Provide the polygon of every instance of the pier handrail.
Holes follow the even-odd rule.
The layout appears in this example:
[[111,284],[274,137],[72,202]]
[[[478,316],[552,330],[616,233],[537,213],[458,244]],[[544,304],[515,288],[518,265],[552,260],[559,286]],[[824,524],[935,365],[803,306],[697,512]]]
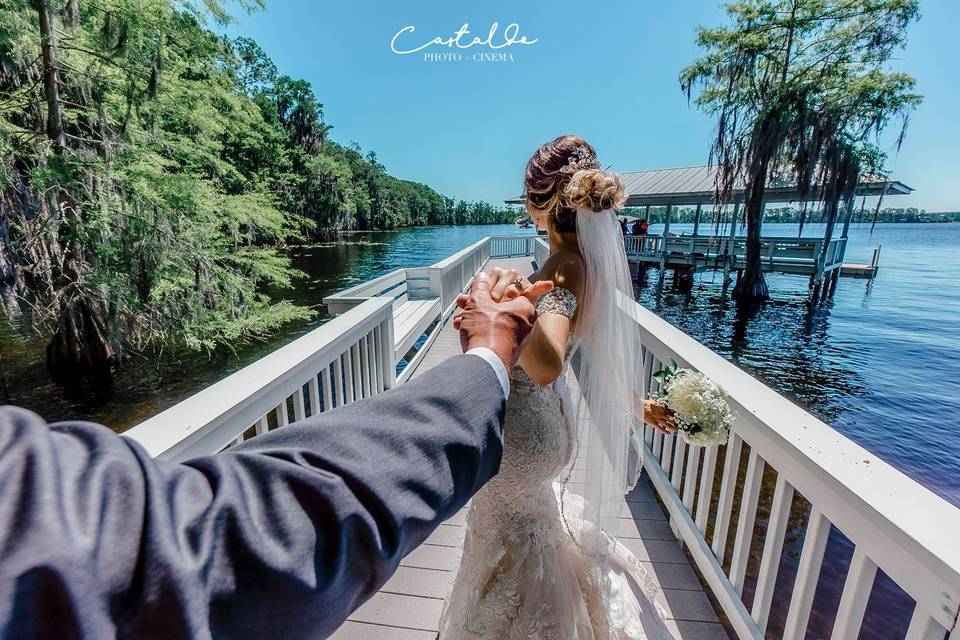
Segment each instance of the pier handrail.
[[542,237],[537,237],[534,242],[533,252],[533,256],[538,269],[541,268],[550,256],[550,249],[548,241]]
[[[336,318],[127,431],[125,435],[139,441],[152,456],[176,461],[220,451],[231,444],[308,415],[379,393],[397,382],[396,367],[398,355],[394,351],[394,304],[401,297],[435,296],[441,300],[440,324],[452,312],[454,300],[490,258],[492,246],[500,255],[512,247],[495,245],[520,240],[528,254],[533,252],[535,236],[515,236],[494,242],[489,236],[426,268],[398,269],[323,298],[331,312],[339,314]],[[405,369],[401,381],[410,374]]]
[[288,424],[291,414],[297,420],[328,408],[373,395],[393,386],[393,345],[392,298],[371,298],[312,331],[125,432],[125,436],[137,440],[152,456],[175,461],[218,452],[234,442],[243,440],[251,428],[257,436],[272,427]]
[[[770,610],[793,495],[798,491],[812,506],[783,638],[803,638],[831,524],[837,527],[855,546],[832,636],[841,639],[857,637],[878,567],[917,602],[907,639],[940,638],[954,628],[960,606],[960,546],[956,542],[960,524],[960,510],[632,300],[621,300],[620,306],[637,324],[645,354],[645,380],[656,389],[652,373],[669,361],[699,371],[723,385],[738,415],[725,453],[712,541],[706,538],[719,449],[688,446],[679,438],[644,430],[646,453],[645,467],[677,530],[740,638],[762,638]],[[749,612],[741,599],[765,465],[775,470],[777,477],[755,595]],[[731,524],[741,449],[750,448],[729,572],[722,569]]]
[[412,291],[423,292],[440,299],[443,318],[452,312],[456,296],[462,292],[475,274],[485,265],[491,254],[491,241],[488,236],[462,250],[428,267],[408,269],[407,273]]
[[397,269],[349,288],[327,296],[323,300],[331,314],[338,314],[351,308],[371,298],[376,297],[388,296],[394,299],[407,291],[406,283],[407,279],[406,269]]

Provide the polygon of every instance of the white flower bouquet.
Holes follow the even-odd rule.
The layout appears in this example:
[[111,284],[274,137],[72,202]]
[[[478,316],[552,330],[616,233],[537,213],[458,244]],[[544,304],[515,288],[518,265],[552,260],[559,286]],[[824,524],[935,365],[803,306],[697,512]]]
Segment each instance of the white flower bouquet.
[[661,388],[654,396],[656,400],[670,410],[681,437],[689,444],[703,446],[716,446],[727,442],[729,431],[736,417],[727,400],[727,396],[723,389],[703,374],[689,369],[679,368],[675,361],[671,365],[653,374],[661,383]]

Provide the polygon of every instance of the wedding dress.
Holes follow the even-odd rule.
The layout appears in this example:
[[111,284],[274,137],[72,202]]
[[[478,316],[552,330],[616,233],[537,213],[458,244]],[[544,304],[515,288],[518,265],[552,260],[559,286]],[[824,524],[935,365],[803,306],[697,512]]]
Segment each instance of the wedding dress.
[[[579,542],[590,523],[578,517],[577,497],[566,482],[574,472],[578,433],[565,377],[577,339],[572,333],[568,340],[564,371],[553,385],[537,386],[518,365],[511,372],[511,391],[506,408],[503,456],[499,473],[474,496],[469,512],[461,565],[446,602],[440,626],[440,640],[632,640],[672,638],[654,601],[656,587],[630,550],[610,538],[610,552],[600,555],[588,552]],[[577,300],[567,289],[557,288],[542,297],[537,305],[538,314],[555,313],[572,318]]]

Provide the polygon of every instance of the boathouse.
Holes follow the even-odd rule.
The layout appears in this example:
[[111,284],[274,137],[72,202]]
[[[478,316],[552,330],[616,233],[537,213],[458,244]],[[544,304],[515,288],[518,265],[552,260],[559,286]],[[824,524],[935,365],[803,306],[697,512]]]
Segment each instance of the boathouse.
[[[651,207],[665,207],[664,226],[661,235],[624,238],[630,263],[639,268],[650,265],[660,266],[662,278],[665,268],[686,277],[701,269],[722,269],[725,274],[745,266],[745,235],[740,213],[745,194],[743,184],[734,189],[729,202],[717,206],[714,187],[718,168],[714,166],[693,166],[619,173],[627,195],[626,207],[643,207],[649,220]],[[844,265],[848,233],[853,211],[850,207],[838,222],[841,231],[837,237],[809,238],[766,236],[761,237],[762,268],[766,271],[808,275],[813,286],[829,280],[834,284],[840,274],[861,277],[874,275],[878,266],[875,260],[867,265]],[[900,181],[868,175],[863,177],[855,193],[855,197],[906,195],[914,190]],[[796,185],[781,182],[767,186],[764,203],[799,203],[800,195]],[[672,215],[679,206],[695,207],[694,227],[691,234],[676,235],[670,231]],[[523,204],[523,195],[506,200],[507,204]],[[729,220],[722,233],[720,223]],[[709,224],[716,215],[718,225]]]

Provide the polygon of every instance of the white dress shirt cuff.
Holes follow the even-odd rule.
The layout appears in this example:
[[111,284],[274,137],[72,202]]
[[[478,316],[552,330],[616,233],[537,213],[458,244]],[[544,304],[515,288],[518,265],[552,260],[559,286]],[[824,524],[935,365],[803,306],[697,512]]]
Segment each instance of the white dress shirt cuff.
[[509,375],[501,359],[490,349],[486,347],[475,347],[467,351],[466,354],[470,354],[478,356],[487,361],[494,370],[500,383],[505,399],[509,397],[510,387]]

